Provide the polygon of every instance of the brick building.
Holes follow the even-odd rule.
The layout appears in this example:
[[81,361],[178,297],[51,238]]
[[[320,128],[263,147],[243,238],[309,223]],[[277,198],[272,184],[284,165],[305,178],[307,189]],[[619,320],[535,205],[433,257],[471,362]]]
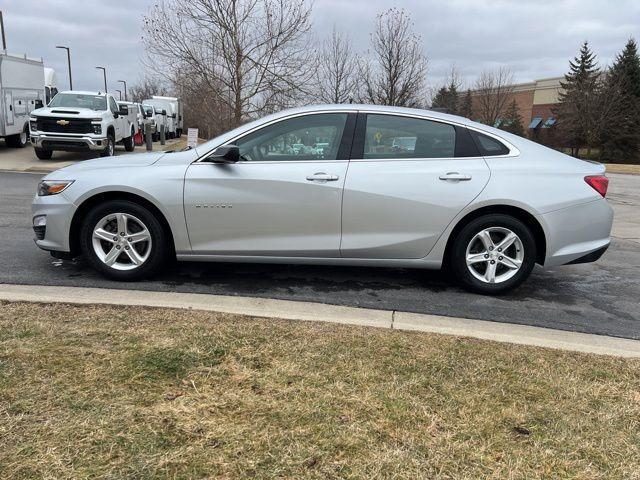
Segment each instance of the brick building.
[[559,93],[561,89],[560,83],[565,77],[555,77],[543,79],[535,80],[531,82],[516,84],[513,87],[512,99],[508,100],[509,105],[514,98],[527,133],[530,138],[541,139],[547,134],[543,131],[554,125],[556,120],[553,110],[557,105],[559,101]]

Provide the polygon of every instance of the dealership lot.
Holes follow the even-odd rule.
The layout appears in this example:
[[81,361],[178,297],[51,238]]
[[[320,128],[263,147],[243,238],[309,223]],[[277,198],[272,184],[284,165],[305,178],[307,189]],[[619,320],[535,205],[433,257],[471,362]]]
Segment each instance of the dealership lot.
[[[121,283],[105,280],[83,264],[83,260],[59,262],[35,247],[30,222],[30,202],[40,175],[32,173],[0,173],[0,252],[5,267],[0,271],[0,283],[103,287],[126,289],[206,293],[263,297],[455,316],[538,326],[640,339],[640,307],[637,300],[640,285],[640,176],[612,174],[609,198],[616,211],[612,246],[602,259],[593,264],[559,267],[550,273],[537,267],[530,280],[512,294],[493,298],[467,293],[450,284],[440,273],[416,270],[305,266],[185,263],[166,266],[165,272],[154,280],[137,283]],[[44,163],[51,168],[50,162],[29,161],[34,152],[24,149],[18,152],[25,160],[25,171],[36,171]],[[74,161],[77,154],[56,154],[53,163]],[[4,158],[15,157],[0,147],[0,170],[8,168]]]

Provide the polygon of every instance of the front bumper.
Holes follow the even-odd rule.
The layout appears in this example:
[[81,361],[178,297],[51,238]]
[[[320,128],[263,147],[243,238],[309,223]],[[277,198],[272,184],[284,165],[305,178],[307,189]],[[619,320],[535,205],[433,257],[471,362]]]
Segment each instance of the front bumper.
[[594,201],[558,210],[541,215],[539,219],[545,230],[547,243],[546,256],[544,267],[552,267],[566,264],[591,262],[597,260],[604,252],[610,243],[610,236],[613,219],[613,210],[605,199],[600,199]]
[[30,136],[32,144],[38,149],[65,151],[99,151],[104,150],[107,144],[107,138],[102,136],[96,136],[87,134],[83,135],[82,134],[76,135],[53,134],[41,132],[33,132]]
[[62,193],[45,197],[35,196],[32,205],[32,217],[40,216],[42,215],[46,216],[46,228],[41,230],[42,238],[38,238],[39,236],[37,232],[34,241],[39,248],[49,251],[70,252],[69,232],[72,219],[77,207]]

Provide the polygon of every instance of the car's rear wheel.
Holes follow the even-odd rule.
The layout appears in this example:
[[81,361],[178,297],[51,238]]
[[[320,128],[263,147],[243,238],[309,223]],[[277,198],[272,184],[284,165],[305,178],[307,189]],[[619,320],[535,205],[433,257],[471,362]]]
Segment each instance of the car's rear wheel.
[[51,150],[39,148],[35,147],[37,148],[34,148],[36,156],[38,159],[47,160],[52,158],[52,155],[53,151]]
[[150,276],[158,270],[164,260],[168,250],[166,236],[161,223],[148,209],[130,201],[119,200],[106,202],[93,208],[84,219],[80,235],[82,252],[92,266],[106,276],[115,280],[128,281],[135,280]]
[[515,217],[502,214],[488,214],[473,220],[463,227],[457,236],[451,250],[450,265],[455,278],[467,289],[484,294],[500,294],[517,287],[529,276],[534,266],[536,257],[536,246],[534,237],[529,227]]

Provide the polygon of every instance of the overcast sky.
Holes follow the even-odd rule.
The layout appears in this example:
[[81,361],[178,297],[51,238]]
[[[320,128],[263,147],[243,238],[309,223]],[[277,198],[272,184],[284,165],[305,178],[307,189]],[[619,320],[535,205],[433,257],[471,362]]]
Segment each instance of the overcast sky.
[[[640,41],[640,0],[319,0],[315,0],[313,7],[313,28],[315,37],[322,39],[335,24],[338,29],[349,33],[358,51],[365,52],[376,13],[393,6],[404,8],[411,14],[429,60],[429,84],[438,86],[453,64],[469,85],[481,69],[504,65],[510,68],[519,82],[561,75],[567,70],[569,59],[575,56],[582,41],[588,40],[602,65],[610,63],[631,35]],[[68,88],[65,51],[53,48],[58,44],[71,46],[74,85],[75,89],[99,89],[102,85],[102,73],[93,67],[101,64],[107,66],[109,89],[121,88],[115,81],[122,78],[132,84],[140,78],[141,20],[146,9],[153,4],[153,0],[4,0],[0,4],[4,14],[8,50],[12,53],[26,53],[30,56],[43,57],[46,65],[55,68],[58,74],[59,87]]]

